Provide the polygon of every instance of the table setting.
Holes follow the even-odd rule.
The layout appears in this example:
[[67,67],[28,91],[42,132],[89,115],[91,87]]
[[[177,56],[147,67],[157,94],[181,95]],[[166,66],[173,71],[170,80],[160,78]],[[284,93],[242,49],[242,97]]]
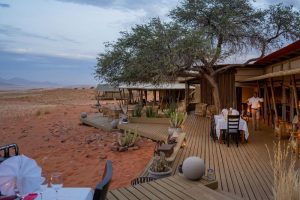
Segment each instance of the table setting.
[[14,156],[7,159],[0,164],[0,200],[68,200],[89,200],[93,199],[93,189],[89,188],[63,188],[63,173],[59,172],[55,172],[47,173],[43,172],[40,166],[36,162],[36,161],[24,155],[20,155],[18,156]]
[[[239,113],[237,110],[230,108],[232,109],[226,110],[228,109],[223,109],[220,115],[214,115],[214,117],[216,133],[217,138],[219,139],[221,134],[221,130],[226,130],[227,128],[227,116],[230,114],[235,115],[239,115]],[[244,119],[240,118],[239,125],[239,130],[245,131],[244,132],[244,136],[246,140],[248,139],[249,135],[249,133],[247,123]]]

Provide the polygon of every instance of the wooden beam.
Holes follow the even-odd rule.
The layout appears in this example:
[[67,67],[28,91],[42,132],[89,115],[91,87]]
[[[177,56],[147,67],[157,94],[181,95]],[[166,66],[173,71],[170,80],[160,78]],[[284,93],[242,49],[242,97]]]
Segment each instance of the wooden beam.
[[189,82],[185,82],[185,108],[186,112],[188,112],[189,98]]
[[286,102],[287,104],[286,99],[286,92],[284,84],[284,78],[283,76],[282,91],[282,97],[281,101],[282,105],[282,119],[283,121],[287,121],[286,116]]
[[264,123],[265,121],[266,120],[268,116],[267,109],[267,104],[268,100],[267,97],[268,99],[267,90],[267,85],[265,80],[264,87],[264,100],[263,104],[264,110]]
[[[298,101],[297,90],[296,86],[295,75],[291,75],[292,82],[292,86],[294,95],[294,100],[295,104],[296,112],[298,119],[299,119],[299,112]],[[299,124],[299,120],[298,121],[298,126]]]
[[275,124],[278,120],[278,114],[276,106],[275,98],[274,94],[274,90],[273,85],[272,78],[269,78],[271,87],[271,91],[272,97],[273,106],[275,114],[275,122],[274,122]]
[[156,103],[156,90],[153,90],[153,96],[154,106]]

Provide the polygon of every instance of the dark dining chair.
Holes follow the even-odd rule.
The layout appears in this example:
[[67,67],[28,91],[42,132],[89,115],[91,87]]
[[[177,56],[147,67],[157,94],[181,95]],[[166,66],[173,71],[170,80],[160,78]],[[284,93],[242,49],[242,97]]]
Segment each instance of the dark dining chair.
[[[19,155],[19,149],[17,144],[13,143],[14,144],[3,145],[5,146],[0,146],[0,163],[7,159],[8,158],[12,156],[13,156]],[[11,150],[13,150],[14,155],[13,153],[13,155],[11,154]]]
[[227,122],[226,138],[227,142],[227,146],[229,147],[229,142],[231,136],[235,141],[238,148],[239,137],[240,139],[239,123],[240,119],[240,115],[228,115]]
[[94,190],[93,200],[105,200],[112,177],[112,162],[111,160],[107,160],[104,172],[102,179],[102,181],[96,185],[95,192]]
[[155,178],[149,177],[140,177],[136,178],[131,181],[131,185],[133,186],[138,184],[145,183],[156,180]]

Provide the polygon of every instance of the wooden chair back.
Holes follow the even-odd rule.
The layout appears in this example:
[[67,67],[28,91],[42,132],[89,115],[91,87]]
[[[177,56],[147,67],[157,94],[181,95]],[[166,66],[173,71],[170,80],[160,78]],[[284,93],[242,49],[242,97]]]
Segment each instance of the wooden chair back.
[[93,200],[105,200],[112,177],[112,162],[111,160],[107,160],[104,172],[102,179],[102,181],[96,185],[95,192],[94,190]]
[[[1,153],[0,156],[0,163],[4,161],[6,159],[12,156],[20,155],[19,154],[19,149],[17,144],[13,143],[14,144],[3,145],[5,146],[0,146],[0,152],[3,152],[3,156]],[[11,155],[11,150],[15,151],[14,152],[14,155]]]

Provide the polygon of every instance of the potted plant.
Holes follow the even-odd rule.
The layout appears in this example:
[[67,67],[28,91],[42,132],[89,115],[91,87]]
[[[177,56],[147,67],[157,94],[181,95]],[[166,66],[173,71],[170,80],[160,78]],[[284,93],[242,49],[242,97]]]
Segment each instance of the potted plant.
[[148,170],[149,176],[156,179],[163,178],[171,175],[172,171],[172,168],[168,166],[168,164],[166,160],[165,159],[165,154],[162,152],[161,151],[159,155],[155,155],[152,163],[149,169]]
[[171,135],[176,131],[178,133],[182,132],[182,131],[181,127],[186,117],[186,113],[180,112],[173,112],[170,114],[170,118],[169,123],[170,121],[170,126],[168,130],[169,134]]

